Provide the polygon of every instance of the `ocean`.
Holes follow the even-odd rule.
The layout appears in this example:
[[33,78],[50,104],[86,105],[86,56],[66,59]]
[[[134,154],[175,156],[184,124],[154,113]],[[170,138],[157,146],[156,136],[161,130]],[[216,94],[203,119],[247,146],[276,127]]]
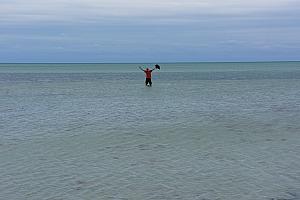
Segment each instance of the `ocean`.
[[162,69],[153,71],[153,87],[144,87],[144,74],[137,66],[152,67],[156,64],[0,64],[0,200],[40,200],[44,199],[55,200],[63,199],[76,200],[114,199],[143,200],[153,199],[216,200],[295,200],[300,198],[300,62],[265,62],[237,63],[159,63]]

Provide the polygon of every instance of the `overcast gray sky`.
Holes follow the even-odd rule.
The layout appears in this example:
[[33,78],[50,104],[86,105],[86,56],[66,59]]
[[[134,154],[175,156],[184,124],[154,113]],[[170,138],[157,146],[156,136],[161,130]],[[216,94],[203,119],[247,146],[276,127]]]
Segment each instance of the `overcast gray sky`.
[[173,0],[56,0],[0,0],[0,62],[163,62],[196,61],[231,61],[300,60],[300,2],[295,0],[189,0],[185,1]]

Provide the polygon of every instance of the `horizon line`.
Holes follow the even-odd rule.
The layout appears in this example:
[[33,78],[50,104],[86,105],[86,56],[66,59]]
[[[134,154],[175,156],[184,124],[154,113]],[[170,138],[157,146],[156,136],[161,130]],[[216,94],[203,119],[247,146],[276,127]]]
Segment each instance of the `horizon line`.
[[162,62],[0,62],[0,64],[151,64],[156,63],[167,64],[186,63],[260,63],[287,62],[300,62],[300,60],[284,60],[272,61],[266,60],[264,61],[188,61]]

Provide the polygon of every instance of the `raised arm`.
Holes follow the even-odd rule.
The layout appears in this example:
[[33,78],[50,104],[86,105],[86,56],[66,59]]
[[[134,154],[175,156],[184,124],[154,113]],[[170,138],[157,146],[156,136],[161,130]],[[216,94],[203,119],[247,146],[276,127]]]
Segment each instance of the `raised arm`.
[[140,70],[144,71],[142,67],[140,65],[139,68]]

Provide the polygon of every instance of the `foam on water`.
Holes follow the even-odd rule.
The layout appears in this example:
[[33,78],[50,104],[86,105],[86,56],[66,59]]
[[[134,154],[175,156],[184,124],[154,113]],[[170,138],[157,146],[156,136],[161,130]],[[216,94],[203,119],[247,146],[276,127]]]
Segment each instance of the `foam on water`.
[[98,65],[79,64],[74,68],[70,65],[0,65],[0,199],[171,199],[300,199],[300,123],[300,63],[218,63],[164,64],[161,71],[153,74],[153,88],[144,87],[144,76],[134,64]]

